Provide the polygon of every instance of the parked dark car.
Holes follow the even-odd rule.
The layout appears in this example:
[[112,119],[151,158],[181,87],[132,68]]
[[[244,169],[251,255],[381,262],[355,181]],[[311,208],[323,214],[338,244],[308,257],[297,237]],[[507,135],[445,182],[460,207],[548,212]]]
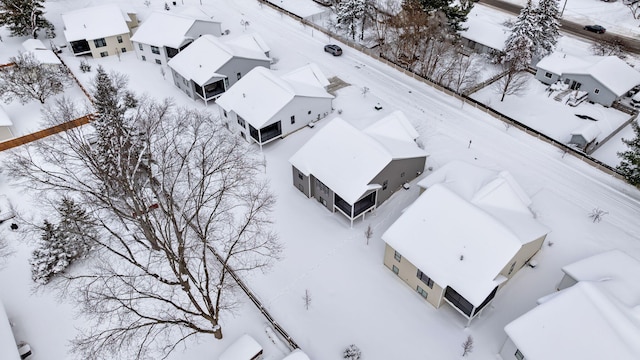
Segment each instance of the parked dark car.
[[588,25],[584,27],[584,30],[600,34],[604,34],[606,32],[606,28],[602,27],[604,26],[596,25]]
[[335,56],[338,56],[342,54],[342,49],[337,45],[334,44],[324,45],[324,51],[330,53]]

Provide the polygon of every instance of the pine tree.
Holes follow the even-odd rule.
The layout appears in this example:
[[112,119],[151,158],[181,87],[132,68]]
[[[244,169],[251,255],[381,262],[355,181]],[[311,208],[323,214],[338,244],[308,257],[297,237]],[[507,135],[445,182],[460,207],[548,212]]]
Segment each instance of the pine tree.
[[450,30],[456,33],[463,30],[462,24],[466,21],[469,13],[473,7],[473,1],[469,0],[462,0],[458,1],[452,0],[404,0],[404,4],[417,1],[426,12],[431,14],[439,11],[443,13],[447,19]]
[[63,197],[58,208],[61,219],[58,225],[58,231],[64,234],[66,238],[65,250],[70,256],[70,262],[77,259],[85,256],[91,249],[91,237],[95,235],[87,225],[91,223],[89,217],[84,209],[77,204],[73,199],[67,197]]
[[537,22],[539,29],[539,35],[535,41],[536,53],[540,58],[548,55],[553,52],[560,36],[559,29],[560,25],[559,20],[559,12],[557,0],[540,0],[536,9],[535,12],[537,16]]
[[528,0],[527,4],[521,11],[515,23],[511,33],[505,43],[505,55],[502,61],[510,63],[513,68],[519,71],[524,70],[529,66],[532,60],[536,42],[535,41],[538,31],[536,23],[536,16],[532,6],[531,0]]
[[51,223],[45,220],[43,225],[41,238],[39,240],[30,260],[32,271],[32,279],[39,284],[46,284],[52,276],[64,270],[69,265],[71,256],[67,252],[65,248],[67,240],[65,236]]
[[366,0],[344,0],[336,5],[336,12],[337,22],[339,26],[346,28],[352,39],[355,39],[356,30],[358,21],[362,21],[365,14],[366,6]]
[[623,139],[622,141],[626,144],[629,149],[622,152],[618,152],[617,156],[622,159],[617,168],[623,175],[628,182],[633,185],[636,186],[640,185],[640,127],[637,121],[631,122],[635,137],[631,139]]
[[11,36],[30,36],[36,39],[40,30],[46,30],[48,33],[53,34],[53,25],[44,17],[43,6],[44,0],[0,0],[0,26],[7,26],[11,32]]

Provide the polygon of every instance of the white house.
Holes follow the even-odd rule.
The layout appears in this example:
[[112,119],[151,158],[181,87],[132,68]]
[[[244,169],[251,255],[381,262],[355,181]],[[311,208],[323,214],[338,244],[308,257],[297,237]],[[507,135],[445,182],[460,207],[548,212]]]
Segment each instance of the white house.
[[549,230],[537,221],[529,208],[531,200],[508,172],[485,169],[460,161],[454,161],[437,170],[417,184],[426,189],[381,236],[386,245],[384,264],[428,302],[438,309],[443,303],[448,303],[470,321],[479,314],[481,310],[493,300],[498,290],[538,252]]
[[0,141],[4,141],[10,139],[14,137],[13,133],[11,129],[13,127],[13,123],[10,118],[9,116],[4,109],[0,105]]
[[258,34],[248,34],[232,39],[222,40],[212,35],[204,35],[198,38],[186,48],[174,56],[168,63],[171,70],[175,85],[182,90],[190,97],[194,99],[202,99],[205,103],[218,97],[254,68],[260,66],[269,68],[271,62],[268,56],[269,50]]
[[[460,32],[461,44],[467,48],[477,53],[486,54],[497,54],[504,51],[505,43],[511,33],[511,29],[504,25],[507,20],[513,20],[513,16],[504,15],[501,13],[491,14],[494,21],[489,21],[487,16],[480,11],[477,7],[473,7],[467,17],[467,19],[463,25],[465,29]],[[494,17],[498,17],[500,21],[495,21]]]
[[82,8],[61,15],[64,26],[64,34],[72,52],[75,56],[89,54],[96,58],[108,56],[133,50],[130,38],[132,29],[138,26],[138,21],[136,15],[133,11],[125,11],[115,4],[105,4],[97,6]]
[[610,106],[631,89],[640,83],[640,73],[622,60],[615,56],[582,56],[578,57],[559,52],[555,52],[540,60],[536,66],[536,79],[546,84],[553,84],[559,81],[565,84],[569,89],[587,92],[588,100],[607,106]]
[[339,212],[348,218],[352,224],[354,220],[377,208],[404,184],[414,179],[423,172],[427,155],[415,141],[419,135],[402,112],[396,111],[372,124],[363,130],[359,130],[341,118],[337,118],[326,124],[289,159],[293,173],[293,185],[308,198],[314,198],[331,212]]
[[500,352],[502,360],[544,360],[567,359],[595,360],[606,359],[627,360],[640,359],[640,318],[637,313],[640,306],[640,286],[637,281],[640,276],[640,261],[618,250],[612,250],[577,262],[564,267],[565,276],[558,287],[560,291],[540,299],[537,306],[507,325],[505,329],[508,337]]
[[289,73],[279,76],[273,71],[263,67],[256,67],[216,100],[220,110],[221,117],[230,130],[239,134],[247,140],[256,142],[261,146],[267,143],[283,137],[307,125],[311,122],[326,117],[332,110],[332,96],[325,89],[329,82],[316,64],[309,64]]
[[40,39],[28,39],[22,43],[22,47],[25,49],[25,53],[29,53],[40,63],[45,65],[49,65],[58,66],[62,64],[60,60],[53,51],[47,49]]
[[575,145],[580,149],[586,151],[595,143],[599,135],[601,134],[601,130],[597,123],[591,122],[582,125],[574,130],[570,133],[571,139],[570,137],[569,144]]
[[296,349],[282,359],[283,360],[310,360],[309,356],[301,350],[300,349]]
[[150,14],[148,18],[142,22],[137,30],[131,39],[138,58],[144,61],[148,61],[162,65],[166,65],[169,59],[173,58],[176,54],[184,49],[196,39],[203,35],[208,34],[215,36],[220,36],[222,31],[220,22],[202,16],[198,18],[188,15],[183,15],[178,13],[162,11],[158,11]]

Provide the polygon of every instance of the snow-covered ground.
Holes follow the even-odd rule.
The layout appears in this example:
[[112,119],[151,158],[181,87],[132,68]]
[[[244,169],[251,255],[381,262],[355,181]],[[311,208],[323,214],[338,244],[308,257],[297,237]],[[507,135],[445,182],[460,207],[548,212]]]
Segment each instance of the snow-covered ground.
[[[459,359],[462,352],[461,343],[471,334],[474,338],[474,349],[468,359],[493,359],[505,340],[504,325],[535,306],[536,299],[553,291],[561,276],[560,266],[607,249],[618,248],[640,259],[639,224],[640,196],[638,190],[570,156],[565,156],[556,148],[512,128],[508,130],[497,120],[345,46],[341,58],[323,53],[322,46],[332,40],[252,0],[204,0],[205,4],[216,11],[233,36],[244,32],[239,20],[250,21],[247,31],[258,31],[272,48],[272,56],[280,59],[273,68],[285,72],[309,62],[316,62],[328,77],[337,76],[353,86],[339,90],[333,108],[342,110],[342,118],[360,129],[396,109],[402,110],[418,130],[429,155],[427,166],[435,169],[452,160],[464,160],[493,169],[508,169],[530,196],[539,221],[553,230],[536,259],[539,264],[536,268],[523,268],[497,296],[494,302],[465,329],[466,321],[448,305],[436,310],[381,264],[384,246],[379,237],[418,195],[418,187],[399,191],[364,221],[357,221],[352,229],[344,217],[329,212],[313,200],[305,198],[292,184],[289,157],[320,128],[337,116],[337,111],[318,123],[314,129],[306,128],[264,147],[267,175],[278,200],[274,215],[275,227],[286,248],[282,258],[268,274],[255,274],[247,280],[278,321],[313,359],[340,358],[343,349],[352,342],[362,349],[364,359]],[[11,232],[6,225],[0,226],[0,235],[8,239],[15,252],[0,271],[0,295],[14,323],[17,338],[31,342],[35,360],[71,359],[67,346],[82,318],[74,318],[72,305],[56,298],[47,289],[33,292],[27,261],[33,234]],[[284,353],[270,342],[264,331],[265,322],[248,301],[246,307],[223,317],[224,340],[220,342],[204,337],[171,355],[171,359],[214,359],[236,338],[245,332],[254,335],[265,348],[265,359],[280,360]],[[95,68],[98,64],[129,75],[131,89],[157,97],[173,97],[178,104],[203,108],[203,102],[194,102],[174,87],[169,78],[163,79],[159,65],[140,62],[132,52],[118,59],[114,57],[90,61]],[[38,211],[38,202],[20,189],[11,187],[5,174],[1,174],[0,191],[10,196],[19,211],[26,215]],[[62,0],[46,2],[49,17],[61,30],[57,13],[95,3],[99,0]],[[149,9],[141,4],[122,1],[135,7],[143,18],[153,8],[160,9],[164,2],[154,1]],[[600,223],[592,223],[588,215],[596,207],[609,212]],[[79,60],[64,52],[64,59],[76,73]],[[368,246],[363,233],[369,223],[374,228],[374,235]],[[312,299],[310,310],[305,309],[303,296],[308,289]],[[87,82],[92,74],[82,74],[81,81]],[[373,109],[378,102],[384,107],[380,112]],[[199,0],[184,0],[188,4],[198,5]],[[364,97],[361,89],[366,86],[370,90]]]

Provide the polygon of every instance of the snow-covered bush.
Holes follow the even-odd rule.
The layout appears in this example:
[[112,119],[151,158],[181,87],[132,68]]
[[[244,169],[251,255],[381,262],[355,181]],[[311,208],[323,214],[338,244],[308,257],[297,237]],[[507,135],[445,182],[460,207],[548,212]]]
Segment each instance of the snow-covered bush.
[[352,360],[356,360],[360,359],[361,355],[361,351],[355,344],[351,344],[344,350],[344,354],[343,355],[344,359]]

